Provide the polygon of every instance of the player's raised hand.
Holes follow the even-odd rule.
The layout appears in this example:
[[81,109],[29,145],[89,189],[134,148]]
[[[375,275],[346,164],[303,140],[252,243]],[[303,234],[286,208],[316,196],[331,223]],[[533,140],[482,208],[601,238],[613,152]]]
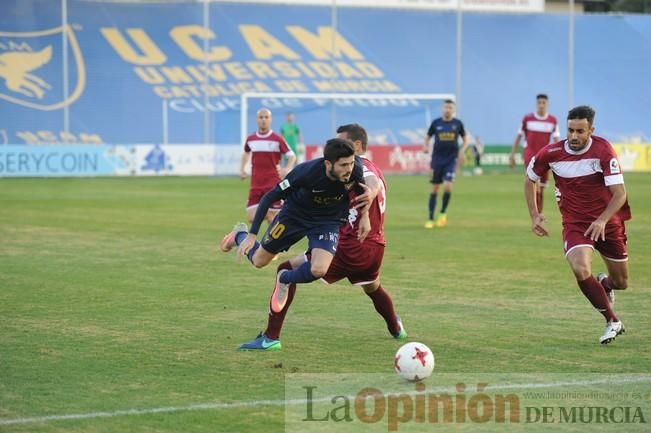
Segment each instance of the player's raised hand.
[[584,236],[588,237],[593,241],[598,241],[600,240],[605,241],[605,230],[607,222],[598,219],[592,222],[584,234]]
[[254,245],[256,240],[256,235],[249,233],[239,246],[237,250],[237,255],[236,253],[237,259],[241,261],[244,256],[246,256],[251,249]]
[[543,214],[538,214],[532,218],[532,231],[538,236],[548,236],[549,234],[545,227],[546,219]]
[[358,226],[358,230],[357,237],[360,242],[363,242],[369,234],[371,230],[371,226],[370,219],[368,213],[365,213],[361,215]]

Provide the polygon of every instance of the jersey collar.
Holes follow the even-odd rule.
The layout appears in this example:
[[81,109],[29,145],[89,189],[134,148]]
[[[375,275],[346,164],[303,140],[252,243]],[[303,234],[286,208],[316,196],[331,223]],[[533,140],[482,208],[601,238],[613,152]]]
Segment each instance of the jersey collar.
[[587,145],[582,149],[578,151],[575,151],[570,148],[567,140],[565,140],[564,144],[564,148],[566,152],[572,155],[580,155],[584,154],[589,150],[591,146],[593,141],[592,138],[590,138]]
[[259,138],[268,138],[273,132],[272,128],[271,130],[270,128],[269,131],[265,134],[260,134],[257,130],[256,132],[256,136]]
[[549,117],[549,113],[548,113],[544,116],[540,116],[536,113],[538,112],[533,112],[534,117],[539,120],[545,120]]

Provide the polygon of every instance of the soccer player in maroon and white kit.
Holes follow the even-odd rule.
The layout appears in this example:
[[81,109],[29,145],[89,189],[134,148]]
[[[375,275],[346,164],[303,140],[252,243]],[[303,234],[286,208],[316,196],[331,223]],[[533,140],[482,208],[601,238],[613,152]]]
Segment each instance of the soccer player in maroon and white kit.
[[[519,129],[512,147],[512,151],[509,160],[511,168],[515,168],[515,157],[521,138],[525,137],[525,146],[523,151],[524,167],[527,168],[532,158],[544,147],[550,143],[550,137],[552,142],[559,141],[560,135],[557,120],[554,116],[548,113],[548,96],[544,94],[538,94],[536,97],[536,112],[525,115]],[[536,190],[538,207],[539,212],[542,212],[543,206],[543,192],[548,180],[548,171],[541,176]]]
[[[542,175],[551,168],[556,184],[556,197],[562,217],[564,250],[566,258],[584,295],[605,318],[607,323],[604,333],[600,338],[600,343],[607,344],[624,332],[624,326],[613,311],[614,291],[627,288],[628,272],[625,221],[631,218],[623,176],[616,153],[608,141],[593,134],[594,109],[587,106],[578,106],[568,112],[567,139],[546,146],[532,159],[527,169],[527,179],[525,183],[525,195],[532,222],[532,231],[539,236],[548,236],[544,216],[537,208],[535,188]],[[600,274],[595,278],[592,274],[591,263],[594,248],[600,253],[610,275]]]
[[[386,205],[386,183],[380,169],[363,156],[367,148],[367,133],[359,124],[346,124],[337,129],[337,138],[348,139],[354,143],[356,154],[361,156],[364,166],[364,176],[367,188],[366,197],[358,196],[351,190],[349,194],[351,200],[348,221],[340,228],[338,246],[335,256],[322,280],[329,284],[347,278],[352,284],[361,286],[373,303],[376,310],[384,319],[391,335],[398,340],[404,340],[408,337],[400,319],[395,312],[391,296],[382,287],[379,276],[386,243],[384,236],[384,213]],[[296,292],[296,284],[289,284],[285,292],[280,294],[272,293],[270,304],[267,329],[253,340],[239,346],[244,350],[279,350],[281,346],[279,338],[284,319]],[[358,208],[359,204],[369,206],[368,215],[371,225],[371,231],[361,243],[358,234],[358,229],[361,212]],[[309,259],[309,254],[295,257],[280,264],[277,269],[295,269]]]
[[[240,177],[243,181],[247,176],[246,167],[251,159],[251,181],[246,211],[249,224],[253,220],[260,199],[277,185],[293,167],[296,161],[296,157],[294,153],[289,147],[282,136],[271,130],[272,114],[268,108],[261,108],[257,113],[256,119],[258,128],[256,132],[248,136],[244,145],[244,151],[241,158],[240,171]],[[266,218],[270,223],[282,206],[280,201],[273,205],[267,214]],[[283,155],[288,159],[285,167],[279,169],[279,164]]]

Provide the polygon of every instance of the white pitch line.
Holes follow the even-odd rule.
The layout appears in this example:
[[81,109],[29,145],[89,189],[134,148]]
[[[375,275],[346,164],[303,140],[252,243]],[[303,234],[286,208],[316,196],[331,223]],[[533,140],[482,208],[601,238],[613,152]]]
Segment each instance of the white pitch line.
[[[307,399],[295,399],[293,400],[259,400],[224,403],[202,403],[183,406],[173,406],[143,409],[130,409],[107,412],[95,412],[75,414],[39,416],[18,418],[0,419],[0,425],[11,425],[37,423],[53,421],[78,420],[101,418],[109,418],[125,416],[183,412],[190,411],[232,409],[265,406],[302,405],[307,403]],[[556,387],[593,385],[604,384],[651,383],[651,375],[641,377],[631,377],[615,379],[603,379],[588,381],[577,381],[542,383],[512,384],[504,384],[490,385],[485,388],[484,392],[495,390],[552,388]],[[383,395],[406,395],[413,396],[421,394],[440,393],[457,393],[455,386],[446,388],[434,388],[423,391],[387,393]],[[326,402],[331,401],[331,397],[311,399],[311,402]],[[347,396],[352,400],[356,396]]]

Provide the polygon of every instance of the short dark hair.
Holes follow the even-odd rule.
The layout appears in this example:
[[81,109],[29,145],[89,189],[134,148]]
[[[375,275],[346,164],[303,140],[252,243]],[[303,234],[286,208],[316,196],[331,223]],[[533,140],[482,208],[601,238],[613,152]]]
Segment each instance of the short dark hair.
[[346,133],[348,139],[354,142],[355,141],[359,140],[361,143],[363,151],[367,151],[368,140],[368,136],[366,130],[360,125],[356,123],[352,123],[339,126],[336,131],[338,133]]
[[536,100],[541,99],[549,100],[547,99],[549,99],[547,94],[539,93],[541,94],[536,95]]
[[353,143],[349,140],[336,138],[332,138],[327,141],[324,150],[324,159],[334,164],[340,158],[352,156],[355,152]]
[[586,105],[583,105],[572,108],[568,113],[567,120],[580,119],[587,119],[589,124],[592,125],[594,120],[595,114],[595,110],[591,107]]
[[455,101],[451,99],[446,99],[445,101],[444,99],[444,104],[451,104],[455,105]]

